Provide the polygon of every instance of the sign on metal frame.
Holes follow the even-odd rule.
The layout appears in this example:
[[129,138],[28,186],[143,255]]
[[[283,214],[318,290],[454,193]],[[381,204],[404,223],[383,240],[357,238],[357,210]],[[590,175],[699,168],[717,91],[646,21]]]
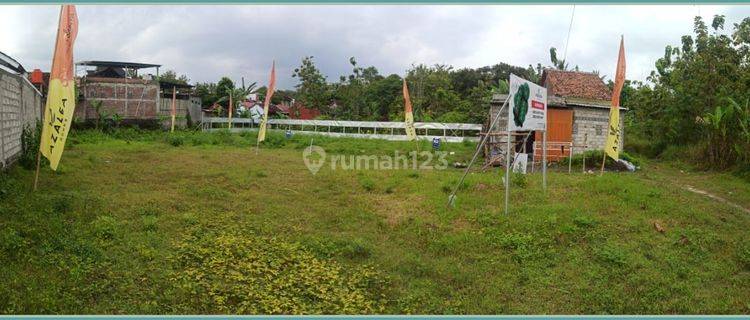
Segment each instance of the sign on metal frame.
[[[509,79],[510,89],[507,129],[506,167],[505,184],[506,189],[505,196],[505,213],[508,214],[509,210],[510,184],[510,173],[516,166],[517,158],[511,163],[512,148],[511,139],[511,132],[520,131],[542,131],[542,161],[543,187],[546,191],[546,146],[547,98],[547,89],[515,75],[511,74]],[[527,157],[524,153],[522,156]]]

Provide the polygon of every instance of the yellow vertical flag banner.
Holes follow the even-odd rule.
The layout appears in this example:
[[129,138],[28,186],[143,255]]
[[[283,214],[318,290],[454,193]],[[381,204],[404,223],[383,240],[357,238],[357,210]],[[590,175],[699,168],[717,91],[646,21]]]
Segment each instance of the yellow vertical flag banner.
[[616,160],[619,159],[619,149],[621,141],[620,114],[619,115],[620,101],[620,97],[624,83],[626,66],[624,48],[624,41],[622,37],[621,38],[615,80],[611,101],[611,105],[607,138],[605,146],[605,151],[607,155]]
[[49,84],[40,144],[40,151],[50,162],[51,170],[56,170],[63,152],[67,135],[70,128],[75,107],[75,84],[73,66],[73,45],[77,35],[78,21],[75,7],[71,5],[63,5],[61,9]]
[[260,124],[258,136],[258,142],[261,142],[265,140],[266,130],[267,123],[271,98],[275,90],[275,60],[272,65],[272,68],[269,83],[264,101],[264,113]]
[[416,140],[416,133],[414,125],[414,121],[413,112],[407,85],[405,78],[403,81],[403,91],[405,111],[405,129],[408,140]]

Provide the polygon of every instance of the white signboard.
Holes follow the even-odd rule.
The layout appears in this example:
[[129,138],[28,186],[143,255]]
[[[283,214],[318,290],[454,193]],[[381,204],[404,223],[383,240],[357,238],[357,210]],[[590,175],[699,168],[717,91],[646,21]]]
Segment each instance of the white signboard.
[[510,77],[510,94],[512,95],[509,102],[509,108],[508,127],[509,131],[523,131],[546,130],[547,98],[547,89],[512,74],[511,74]]
[[520,153],[516,155],[515,160],[513,164],[513,172],[524,174],[528,173],[527,172],[528,160],[528,154],[524,153]]

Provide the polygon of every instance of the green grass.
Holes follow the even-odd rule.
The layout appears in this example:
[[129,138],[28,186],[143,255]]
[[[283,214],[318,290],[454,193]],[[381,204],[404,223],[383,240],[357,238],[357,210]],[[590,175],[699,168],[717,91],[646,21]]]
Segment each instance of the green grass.
[[[741,205],[750,206],[750,189],[744,181],[727,173],[684,172],[663,163],[648,162],[639,173],[608,173],[603,176],[575,173],[550,172],[545,193],[539,174],[514,179],[510,215],[504,215],[502,177],[494,170],[469,174],[452,208],[446,205],[448,194],[460,177],[462,170],[332,170],[326,165],[314,176],[305,167],[301,156],[311,137],[298,135],[288,140],[274,131],[256,156],[254,134],[180,132],[175,134],[121,130],[113,133],[73,132],[57,173],[42,170],[38,193],[30,192],[34,172],[16,166],[0,178],[0,313],[105,313],[109,314],[258,313],[409,313],[446,314],[591,313],[595,314],[750,313],[750,214],[678,187],[684,183],[722,194]],[[313,142],[332,154],[391,154],[395,151],[430,150],[429,144],[315,137]],[[468,161],[475,146],[468,143],[442,145],[451,154],[449,161]],[[656,232],[653,223],[658,222],[666,231]]]

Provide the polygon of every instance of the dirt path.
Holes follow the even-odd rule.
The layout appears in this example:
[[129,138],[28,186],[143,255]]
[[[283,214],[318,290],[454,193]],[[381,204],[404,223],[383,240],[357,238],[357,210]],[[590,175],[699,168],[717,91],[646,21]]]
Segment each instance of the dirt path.
[[689,191],[706,196],[719,202],[721,202],[731,206],[739,209],[749,214],[750,214],[750,210],[740,205],[730,201],[726,199],[716,195],[703,190],[698,189],[689,185],[682,185],[683,188]]

